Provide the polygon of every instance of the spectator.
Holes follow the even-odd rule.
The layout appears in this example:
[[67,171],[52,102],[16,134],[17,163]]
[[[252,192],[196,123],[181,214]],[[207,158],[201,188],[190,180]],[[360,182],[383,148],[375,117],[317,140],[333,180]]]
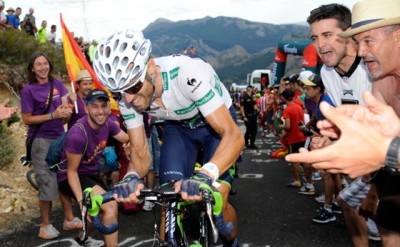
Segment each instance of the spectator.
[[[76,85],[77,102],[76,100],[77,109],[78,110],[74,109],[70,118],[68,122],[68,124],[67,128],[70,129],[77,121],[78,120],[83,117],[86,116],[85,106],[86,106],[85,100],[90,91],[91,91],[93,82],[92,78],[90,74],[87,70],[80,70],[76,75],[76,82],[75,87]],[[72,105],[74,103],[72,102],[68,102]]]
[[[39,188],[39,204],[41,219],[41,223],[39,233],[39,237],[45,239],[53,239],[58,237],[60,233],[50,222],[50,217],[52,206],[52,201],[56,199],[58,195],[58,190],[56,174],[50,171],[45,161],[46,154],[51,143],[59,136],[64,133],[63,120],[70,117],[71,113],[71,109],[66,105],[62,104],[63,98],[68,96],[68,91],[60,80],[53,78],[52,74],[53,70],[53,66],[50,60],[45,54],[37,52],[33,54],[29,62],[27,70],[29,83],[25,84],[21,92],[21,100],[22,119],[24,124],[28,125],[28,138],[35,137],[32,144],[31,156],[32,162]],[[65,201],[60,194],[60,200],[64,209],[64,228],[72,229],[81,227],[80,219],[74,218],[71,205],[69,201]]]
[[39,43],[39,44],[43,44],[47,43],[47,31],[46,26],[47,28],[47,21],[45,20],[43,20],[41,26],[38,30],[37,35],[37,39]]
[[17,107],[9,107],[7,106],[10,100],[9,99],[5,99],[0,105],[0,121],[5,120],[11,117],[17,111]]
[[259,110],[256,104],[254,96],[254,90],[253,86],[249,85],[246,89],[246,93],[241,98],[240,108],[240,112],[241,114],[246,127],[245,138],[245,143],[246,147],[254,149],[258,148],[255,144],[256,137],[257,133],[257,120],[259,112]]
[[[298,153],[300,148],[304,147],[306,138],[300,129],[298,123],[300,122],[304,122],[304,111],[302,107],[298,104],[294,102],[295,92],[291,89],[285,89],[281,95],[283,100],[287,106],[283,111],[282,116],[284,119],[284,123],[282,127],[284,131],[282,135],[286,137],[289,145],[289,153]],[[291,162],[292,173],[293,179],[287,183],[287,186],[300,188],[302,184],[300,177],[300,167],[301,163],[297,162]],[[309,185],[311,191],[315,191],[313,184]]]
[[[310,15],[307,20],[311,28],[311,37],[318,53],[324,63],[320,73],[328,94],[337,106],[348,103],[363,103],[361,93],[365,90],[371,90],[371,80],[368,75],[366,67],[361,58],[357,56],[356,46],[353,40],[339,37],[338,34],[348,29],[351,24],[351,12],[347,7],[337,4],[323,5],[311,11]],[[333,219],[328,217],[330,211],[335,211],[336,207],[333,203],[334,193],[337,197],[337,201],[344,215],[346,225],[349,233],[355,246],[363,246],[368,245],[368,232],[365,217],[359,214],[358,210],[362,202],[370,189],[370,185],[363,182],[361,178],[357,179],[347,188],[342,190],[340,175],[322,172],[325,196],[324,201],[324,208],[320,211],[320,215],[313,218],[321,223],[326,223]],[[323,142],[327,145],[331,143],[329,139],[316,137],[312,141],[313,147],[320,146]],[[327,33],[333,34],[327,37]]]
[[[398,212],[400,208],[397,202],[400,194],[399,185],[397,150],[396,143],[400,134],[399,119],[395,117],[394,111],[399,115],[400,111],[397,98],[399,94],[399,56],[400,52],[398,44],[400,31],[400,16],[398,12],[400,2],[387,0],[382,1],[372,0],[357,2],[353,7],[352,28],[340,35],[344,37],[351,37],[358,43],[358,53],[367,63],[369,72],[373,79],[373,93],[377,95],[378,99],[388,102],[393,109],[380,102],[365,91],[364,96],[366,107],[358,106],[342,106],[336,110],[321,104],[321,109],[329,121],[324,121],[318,125],[322,129],[321,133],[340,139],[334,144],[322,149],[298,155],[288,156],[288,160],[306,160],[312,162],[315,167],[337,173],[342,172],[354,177],[365,175],[371,172],[377,171],[373,177],[372,182],[376,184],[379,197],[379,203],[376,215],[383,246],[396,246],[399,238],[400,221]],[[331,132],[333,125],[340,129],[341,134]],[[341,156],[337,156],[339,150]]]
[[14,29],[15,16],[15,12],[14,8],[10,7],[11,8],[8,8],[6,12],[7,12],[6,17],[6,28],[10,29]]
[[[61,164],[57,174],[57,178],[61,193],[77,200],[82,208],[83,190],[88,187],[92,187],[94,195],[102,194],[106,192],[106,186],[99,175],[98,161],[105,148],[105,144],[109,136],[111,136],[120,142],[125,143],[129,141],[128,135],[112,120],[109,117],[111,110],[109,97],[105,91],[97,89],[93,89],[86,97],[86,102],[87,116],[80,119],[69,131],[66,137],[62,157],[68,161]],[[118,221],[118,206],[116,201],[112,201],[101,206],[102,216],[102,221],[107,225]],[[118,232],[108,235],[104,235],[105,246],[118,246]]]
[[48,44],[54,47],[55,49],[56,45],[56,36],[57,26],[55,25],[51,25],[51,30],[49,34],[48,32],[46,39]]
[[26,14],[23,21],[21,23],[21,29],[25,30],[29,35],[34,36],[36,36],[35,35],[37,31],[36,23],[36,19],[34,15],[33,16],[34,10],[35,9],[31,8],[29,10],[29,14]]
[[99,43],[95,40],[93,40],[89,47],[89,51],[88,51],[90,59],[90,64],[92,65],[94,57],[94,53],[96,48],[98,44]]

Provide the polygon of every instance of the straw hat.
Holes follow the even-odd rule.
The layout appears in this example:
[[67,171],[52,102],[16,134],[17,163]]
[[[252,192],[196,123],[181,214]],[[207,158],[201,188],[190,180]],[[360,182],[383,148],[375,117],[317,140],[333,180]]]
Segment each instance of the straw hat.
[[354,5],[352,11],[352,24],[351,28],[346,31],[339,34],[340,36],[345,37],[350,37],[362,32],[377,28],[396,24],[400,24],[400,0],[361,0]]
[[92,80],[92,78],[90,74],[87,70],[81,70],[77,73],[76,80],[78,82],[84,80]]

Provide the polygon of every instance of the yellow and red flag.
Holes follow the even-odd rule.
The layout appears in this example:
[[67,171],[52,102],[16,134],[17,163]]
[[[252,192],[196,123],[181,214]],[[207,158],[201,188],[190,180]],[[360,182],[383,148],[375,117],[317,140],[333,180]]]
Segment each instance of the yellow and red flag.
[[74,38],[71,34],[63,21],[62,14],[60,14],[60,18],[62,33],[63,46],[65,61],[69,77],[74,87],[76,87],[76,74],[81,70],[86,69],[90,74],[93,79],[93,87],[100,89],[105,90],[110,97],[111,107],[113,111],[119,111],[116,103],[112,97],[111,93],[99,82],[98,78],[95,73],[91,66],[84,56],[84,55],[79,46],[76,42]]

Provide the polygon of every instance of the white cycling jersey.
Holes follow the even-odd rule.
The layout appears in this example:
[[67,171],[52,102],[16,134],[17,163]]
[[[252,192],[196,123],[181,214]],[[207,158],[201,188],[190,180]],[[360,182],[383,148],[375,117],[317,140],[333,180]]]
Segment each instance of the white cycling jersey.
[[362,96],[362,91],[371,91],[372,87],[371,79],[368,73],[368,70],[364,63],[362,59],[358,58],[355,61],[350,71],[345,74],[347,75],[341,75],[332,67],[323,66],[320,73],[323,82],[327,92],[330,97],[334,102],[337,107],[343,104],[360,104],[365,105]]
[[[189,120],[200,114],[205,117],[214,111],[224,103],[228,108],[233,104],[228,91],[218,77],[215,71],[210,65],[199,58],[192,58],[182,55],[172,55],[154,59],[157,66],[160,66],[163,85],[163,92],[161,98],[166,109],[164,109],[153,102],[146,112],[156,117],[167,120]],[[119,108],[128,129],[135,128],[143,125],[143,117],[141,112],[134,108],[132,104],[125,102],[123,98],[119,103]]]

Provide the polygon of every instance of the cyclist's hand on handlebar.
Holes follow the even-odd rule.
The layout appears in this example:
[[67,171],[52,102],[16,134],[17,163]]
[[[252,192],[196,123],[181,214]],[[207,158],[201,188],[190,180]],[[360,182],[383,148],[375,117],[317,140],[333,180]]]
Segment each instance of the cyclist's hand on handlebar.
[[190,178],[182,181],[181,190],[181,196],[183,200],[188,201],[197,201],[201,200],[202,196],[201,198],[200,190],[199,186],[204,183],[210,186],[211,186],[213,181],[212,178],[207,175],[203,173],[198,173]]
[[114,197],[116,201],[120,202],[139,203],[142,201],[137,198],[140,194],[140,190],[144,188],[144,184],[143,182],[136,173],[132,173],[130,174],[128,173],[123,180],[114,186]]

